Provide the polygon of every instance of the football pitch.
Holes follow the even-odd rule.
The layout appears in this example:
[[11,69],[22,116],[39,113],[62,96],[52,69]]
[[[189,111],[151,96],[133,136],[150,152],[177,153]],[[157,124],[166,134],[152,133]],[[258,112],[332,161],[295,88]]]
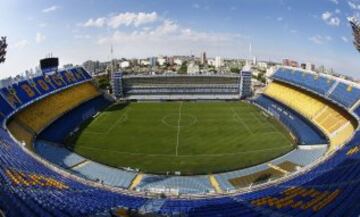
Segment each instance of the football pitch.
[[233,170],[247,167],[271,160],[288,152],[294,148],[293,140],[285,128],[274,119],[267,116],[255,106],[242,102],[146,102],[142,103],[115,104],[81,127],[78,133],[68,140],[69,147],[86,158],[114,167],[125,167],[136,168],[146,173],[163,174],[168,172],[173,173],[179,171],[184,175],[207,174]]

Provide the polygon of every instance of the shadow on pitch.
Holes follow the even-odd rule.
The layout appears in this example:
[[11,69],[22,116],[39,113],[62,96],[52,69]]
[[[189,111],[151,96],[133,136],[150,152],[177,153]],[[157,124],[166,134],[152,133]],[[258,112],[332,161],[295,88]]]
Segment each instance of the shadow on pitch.
[[[83,132],[91,123],[94,119],[95,118],[89,118],[89,119],[85,121],[79,126],[77,131],[71,134],[65,138],[65,143],[66,147],[72,151],[74,151],[75,145],[77,142],[80,136]],[[119,111],[124,109],[131,103],[127,102],[123,102],[125,103],[118,103],[114,104],[107,108],[102,111],[102,112],[111,111]]]
[[130,104],[129,102],[126,102],[122,103],[117,103],[113,105],[107,109],[105,110],[108,111],[116,111],[124,109]]

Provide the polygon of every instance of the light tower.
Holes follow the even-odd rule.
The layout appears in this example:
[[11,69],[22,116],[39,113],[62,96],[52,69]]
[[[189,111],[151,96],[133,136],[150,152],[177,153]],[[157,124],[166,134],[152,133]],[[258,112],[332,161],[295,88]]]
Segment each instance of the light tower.
[[360,22],[356,19],[358,18],[353,17],[349,17],[348,20],[352,28],[353,34],[354,40],[353,38],[353,43],[356,49],[360,52]]
[[5,57],[7,52],[6,50],[8,45],[7,46],[6,37],[1,37],[0,40],[0,63],[4,63],[6,59]]

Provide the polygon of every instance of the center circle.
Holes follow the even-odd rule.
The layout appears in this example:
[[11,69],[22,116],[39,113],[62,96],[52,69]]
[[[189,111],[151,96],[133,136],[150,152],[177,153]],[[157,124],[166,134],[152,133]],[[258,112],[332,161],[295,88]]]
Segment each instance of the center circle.
[[166,125],[172,127],[184,127],[194,125],[198,120],[196,117],[196,116],[189,114],[175,114],[175,113],[173,114],[166,115],[162,118],[161,122]]

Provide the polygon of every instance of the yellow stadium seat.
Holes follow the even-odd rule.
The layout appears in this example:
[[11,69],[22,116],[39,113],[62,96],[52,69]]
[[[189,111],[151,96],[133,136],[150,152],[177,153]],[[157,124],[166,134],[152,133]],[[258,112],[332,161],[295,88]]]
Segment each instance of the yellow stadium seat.
[[293,108],[300,113],[306,117],[310,119],[315,116],[318,112],[322,110],[325,106],[322,102],[318,101],[311,96],[297,90],[289,86],[274,82],[272,82],[265,91],[265,94],[276,99]]
[[96,88],[91,82],[87,82],[67,89],[63,91],[50,96],[43,99],[38,102],[34,103],[27,107],[23,110],[16,114],[14,120],[9,123],[9,128],[16,138],[20,140],[24,140],[26,143],[30,143],[32,136],[28,135],[24,129],[16,123],[24,123],[35,133],[39,133],[47,126],[53,121],[63,114],[69,111],[82,103],[95,97],[100,94]]
[[264,94],[269,96],[281,102],[300,113],[305,117],[312,121],[327,134],[330,139],[330,151],[335,149],[346,141],[353,133],[356,127],[351,117],[344,111],[321,98],[289,85],[277,82],[273,82],[265,90]]
[[26,129],[20,124],[15,121],[11,121],[8,125],[8,128],[9,130],[15,138],[17,138],[18,141],[23,142],[27,145],[31,144],[32,139],[34,135]]

